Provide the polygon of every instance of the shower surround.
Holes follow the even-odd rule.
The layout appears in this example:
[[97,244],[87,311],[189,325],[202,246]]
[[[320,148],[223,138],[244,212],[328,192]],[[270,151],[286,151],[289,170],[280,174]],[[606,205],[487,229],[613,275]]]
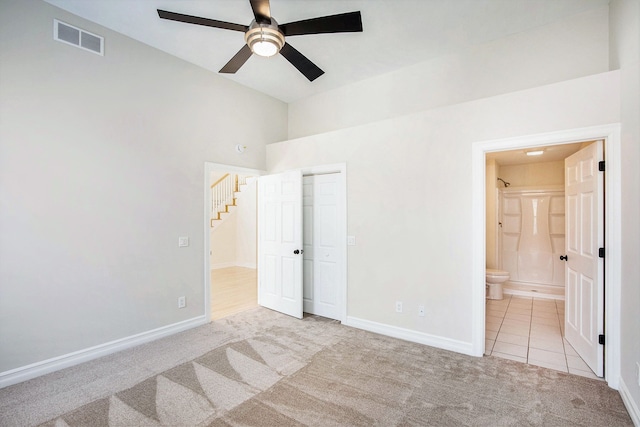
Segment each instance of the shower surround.
[[500,189],[498,199],[499,209],[499,222],[498,233],[500,268],[510,273],[510,280],[505,283],[504,292],[510,294],[564,299],[565,291],[565,263],[559,259],[565,250],[565,213],[564,190],[561,186],[539,188],[508,188]]

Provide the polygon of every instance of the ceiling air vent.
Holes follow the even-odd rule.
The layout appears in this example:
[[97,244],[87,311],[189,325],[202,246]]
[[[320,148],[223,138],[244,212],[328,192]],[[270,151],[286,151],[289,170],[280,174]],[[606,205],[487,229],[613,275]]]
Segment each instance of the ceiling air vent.
[[103,56],[104,54],[104,38],[68,24],[54,19],[54,39]]

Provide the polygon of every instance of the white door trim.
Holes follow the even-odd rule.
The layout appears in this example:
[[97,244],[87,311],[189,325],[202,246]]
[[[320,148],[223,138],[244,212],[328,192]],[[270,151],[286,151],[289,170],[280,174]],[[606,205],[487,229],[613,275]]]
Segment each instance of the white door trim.
[[258,176],[266,174],[264,170],[253,169],[228,165],[209,162],[205,162],[204,167],[204,246],[204,315],[207,322],[211,321],[211,295],[210,291],[211,287],[211,267],[210,263],[211,237],[211,211],[209,207],[211,206],[210,176],[212,171],[221,170],[246,174],[252,174]]
[[338,199],[342,206],[342,211],[338,213],[338,235],[342,237],[341,253],[342,255],[340,277],[341,277],[340,292],[340,304],[341,308],[340,321],[345,325],[347,321],[347,260],[347,193],[346,189],[347,183],[347,168],[346,163],[340,163],[336,164],[320,165],[301,169],[303,175],[312,175],[332,173],[339,173],[340,175],[338,179],[339,189]]
[[485,154],[491,152],[553,145],[599,139],[605,139],[605,153],[606,169],[605,190],[606,194],[605,207],[606,212],[605,227],[606,268],[605,277],[606,294],[605,309],[605,334],[606,338],[605,357],[605,379],[610,387],[617,390],[619,386],[620,372],[620,350],[621,246],[621,194],[620,123],[494,140],[473,142],[472,148],[472,211],[472,244],[473,250],[472,267],[472,355],[483,356],[485,341],[485,268],[486,263],[485,222],[486,209],[485,164]]

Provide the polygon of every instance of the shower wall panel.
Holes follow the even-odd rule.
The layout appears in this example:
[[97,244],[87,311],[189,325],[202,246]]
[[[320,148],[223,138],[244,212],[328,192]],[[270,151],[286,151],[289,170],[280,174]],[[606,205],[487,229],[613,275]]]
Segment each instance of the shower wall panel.
[[558,258],[565,252],[565,229],[564,192],[560,190],[526,189],[510,189],[500,191],[500,241],[501,269],[510,272],[510,282],[518,282],[535,285],[563,287],[565,282],[564,263]]

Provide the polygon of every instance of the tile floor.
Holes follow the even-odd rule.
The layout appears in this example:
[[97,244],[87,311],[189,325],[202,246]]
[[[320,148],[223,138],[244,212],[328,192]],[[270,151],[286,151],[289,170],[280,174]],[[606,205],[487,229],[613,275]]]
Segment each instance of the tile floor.
[[564,301],[504,295],[504,300],[487,300],[486,307],[486,333],[485,354],[508,359],[592,378],[598,378],[578,355],[568,342],[563,338],[564,326]]

